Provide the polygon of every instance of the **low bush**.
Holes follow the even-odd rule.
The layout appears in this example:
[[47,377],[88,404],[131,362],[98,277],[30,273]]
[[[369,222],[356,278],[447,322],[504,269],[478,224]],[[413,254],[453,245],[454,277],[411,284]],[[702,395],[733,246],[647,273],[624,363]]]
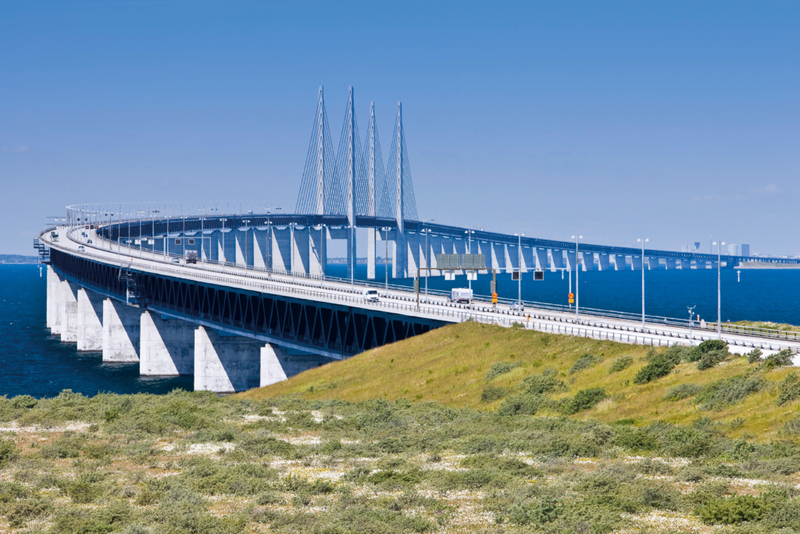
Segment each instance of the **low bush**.
[[757,363],[761,363],[763,353],[760,349],[756,348],[746,354],[747,359],[749,364]]
[[593,407],[608,396],[603,388],[589,388],[584,390],[580,390],[576,395],[563,404],[562,409],[564,414],[571,415]]
[[757,392],[763,389],[767,384],[766,380],[760,376],[751,376],[740,375],[727,379],[719,380],[705,387],[696,397],[696,402],[701,409],[719,411],[733,404],[741,402],[749,395]]
[[670,389],[665,396],[664,399],[670,401],[679,401],[696,395],[702,391],[703,387],[699,385],[691,383],[684,383],[675,386]]
[[697,362],[697,368],[702,371],[714,367],[729,357],[729,352],[725,349],[721,349],[719,350],[715,350],[703,353],[701,357]]
[[481,396],[481,401],[485,403],[493,402],[502,398],[507,394],[506,388],[490,385],[486,385],[482,391]]
[[764,359],[764,365],[769,369],[794,365],[793,364],[793,359],[794,355],[790,349],[784,349],[784,350],[771,354]]
[[759,521],[771,508],[768,502],[763,498],[745,495],[722,499],[716,499],[711,501],[707,504],[699,506],[695,509],[695,513],[705,524],[734,524],[753,521]]
[[487,373],[485,377],[485,381],[490,381],[499,376],[503,374],[507,373],[523,364],[520,362],[498,362],[493,365]]
[[622,371],[628,367],[633,363],[633,357],[628,355],[624,355],[617,358],[612,362],[608,369],[608,373],[610,374]]
[[639,371],[634,379],[634,384],[645,384],[669,374],[680,362],[680,355],[673,351],[668,350],[657,354],[643,367]]
[[590,354],[586,353],[579,358],[568,371],[570,375],[574,374],[591,367],[603,360]]
[[0,468],[3,468],[7,464],[14,460],[18,455],[16,447],[13,441],[10,440],[0,439]]
[[525,393],[542,395],[548,393],[564,388],[564,383],[556,378],[557,372],[555,369],[549,368],[544,370],[539,374],[532,375],[525,378],[522,383],[522,387]]
[[779,386],[779,394],[776,402],[778,406],[782,406],[782,405],[800,398],[800,377],[795,373],[793,372],[786,376]]
[[548,400],[540,394],[522,393],[516,395],[512,395],[506,398],[498,409],[498,414],[507,416],[520,415],[535,415],[540,408],[547,404]]

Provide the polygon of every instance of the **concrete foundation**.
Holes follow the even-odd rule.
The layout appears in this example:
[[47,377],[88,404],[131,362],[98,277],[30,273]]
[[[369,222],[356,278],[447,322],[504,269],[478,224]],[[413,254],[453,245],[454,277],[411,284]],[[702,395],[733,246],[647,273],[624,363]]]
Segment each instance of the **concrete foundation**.
[[59,285],[59,299],[58,303],[60,318],[60,336],[61,342],[67,342],[76,343],[78,338],[77,333],[77,320],[78,316],[77,309],[77,297],[79,286],[67,280],[62,280]]
[[138,308],[129,306],[124,303],[106,298],[103,302],[103,362],[114,362],[118,363],[131,362],[139,362],[139,348],[141,325],[140,327],[142,310]]
[[46,326],[51,329],[51,334],[60,334],[60,321],[59,298],[59,288],[62,280],[52,267],[48,265],[47,270],[46,322]]
[[77,304],[77,351],[101,351],[103,347],[103,327],[102,323],[103,313],[103,297],[96,293],[82,288],[78,291]]
[[331,359],[315,355],[289,355],[279,346],[271,344],[267,344],[260,349],[260,386],[267,386],[287,379],[304,371],[323,365],[332,361]]
[[261,350],[263,343],[245,337],[223,335],[213,330],[199,326],[194,332],[194,389],[211,391],[219,393],[232,393],[260,386],[260,374]]
[[194,374],[194,367],[195,353],[194,349],[195,335],[195,327],[190,323],[176,319],[164,319],[160,315],[145,311],[140,318],[140,376],[167,376],[190,375]]

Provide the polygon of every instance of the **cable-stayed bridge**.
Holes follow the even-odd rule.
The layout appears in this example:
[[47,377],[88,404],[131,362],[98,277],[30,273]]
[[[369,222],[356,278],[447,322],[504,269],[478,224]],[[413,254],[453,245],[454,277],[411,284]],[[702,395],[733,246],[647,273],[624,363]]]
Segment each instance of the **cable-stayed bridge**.
[[[501,273],[568,270],[711,269],[732,268],[747,257],[651,250],[541,239],[419,221],[408,148],[403,127],[402,104],[398,103],[387,160],[383,159],[373,104],[363,145],[356,119],[354,91],[351,87],[338,144],[332,140],[323,91],[321,87],[294,214],[248,211],[222,214],[205,206],[178,213],[151,205],[85,204],[71,206],[35,243],[48,267],[47,326],[65,342],[76,342],[78,350],[101,351],[105,362],[138,362],[143,375],[194,375],[196,389],[229,392],[272,383],[308,368],[425,332],[448,323],[474,320],[508,326],[518,322],[531,329],[652,345],[690,344],[721,336],[740,351],[754,349],[800,351],[797,335],[762,329],[722,326],[702,330],[684,320],[583,309],[581,314],[562,306],[528,303],[524,313],[501,296],[498,304],[479,300],[470,305],[456,304],[434,291],[422,297],[405,286],[374,282],[378,249],[391,250],[391,277],[395,280],[419,276],[464,276],[465,270],[437,264],[439,254],[482,254],[487,268]],[[348,278],[327,277],[329,243],[335,240],[346,242]],[[355,280],[356,259],[367,253],[367,280]],[[358,228],[366,238],[366,245],[357,243]],[[377,297],[364,291],[381,288]],[[769,260],[795,264],[798,260]]]

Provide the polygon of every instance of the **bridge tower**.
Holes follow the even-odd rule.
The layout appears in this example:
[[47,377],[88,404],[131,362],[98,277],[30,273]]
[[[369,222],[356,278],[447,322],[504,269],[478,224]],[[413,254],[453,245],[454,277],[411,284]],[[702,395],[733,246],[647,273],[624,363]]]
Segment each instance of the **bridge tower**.
[[315,213],[318,215],[324,215],[324,189],[325,185],[324,172],[325,157],[324,152],[325,142],[325,123],[324,100],[324,91],[323,86],[319,86],[319,95],[317,115],[316,119],[317,123],[317,152],[316,157],[317,161],[316,176],[316,208]]
[[348,239],[348,252],[347,256],[348,266],[348,275],[352,281],[355,277],[356,259],[357,252],[356,243],[356,176],[357,172],[356,165],[356,142],[357,138],[354,108],[354,94],[353,87],[350,85],[345,123],[347,148],[346,149],[346,169],[347,191],[346,201],[347,217],[349,226]]
[[[368,136],[366,144],[367,150],[367,190],[366,215],[373,217],[377,216],[376,203],[376,174],[383,171],[383,162],[377,137],[377,131],[374,107],[374,102],[370,102],[370,115],[368,131]],[[367,230],[367,279],[375,279],[376,275],[375,270],[376,248],[376,228],[370,226]]]

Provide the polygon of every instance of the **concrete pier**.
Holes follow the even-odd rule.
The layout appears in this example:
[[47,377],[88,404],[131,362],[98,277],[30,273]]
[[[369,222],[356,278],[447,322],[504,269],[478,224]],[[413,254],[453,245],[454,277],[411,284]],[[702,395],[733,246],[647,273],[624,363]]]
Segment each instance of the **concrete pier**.
[[202,326],[194,330],[194,389],[211,391],[219,393],[232,393],[258,387],[260,383],[260,370],[262,342],[239,336],[228,336]]
[[280,347],[276,345],[268,343],[260,349],[260,385],[261,387],[273,384],[287,379],[302,372],[325,364],[334,361],[330,359],[320,356],[309,354],[298,355],[296,354],[289,354]]
[[141,325],[140,317],[142,310],[135,307],[129,306],[122,302],[106,298],[103,302],[103,362],[114,362],[118,363],[129,362],[140,362],[139,351]]
[[86,289],[81,288],[78,292],[77,301],[77,351],[101,351],[103,347],[103,326],[102,322],[103,314],[103,296]]
[[51,329],[52,334],[60,334],[60,314],[58,302],[59,302],[59,290],[61,279],[54,269],[48,265],[47,268],[47,277],[46,281],[47,285],[46,304],[46,326]]
[[165,319],[158,314],[146,311],[140,317],[140,376],[167,376],[190,375],[194,374],[194,355],[195,327],[187,322],[176,319]]
[[67,280],[60,281],[59,290],[60,337],[61,342],[69,342],[73,343],[77,342],[78,337],[77,332],[77,320],[78,316],[77,309],[77,294],[80,287]]

